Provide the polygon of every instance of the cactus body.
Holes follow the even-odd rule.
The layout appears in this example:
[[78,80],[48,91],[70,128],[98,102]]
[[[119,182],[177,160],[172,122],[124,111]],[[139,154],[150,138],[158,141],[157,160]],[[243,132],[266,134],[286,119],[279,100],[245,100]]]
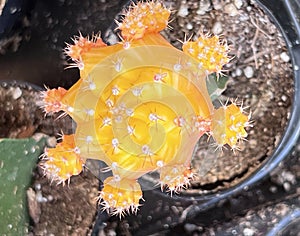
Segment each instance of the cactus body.
[[[45,104],[44,108],[47,113],[57,112],[58,108],[71,116],[78,126],[72,136],[64,136],[62,141],[55,149],[47,149],[45,154],[46,158],[43,164],[46,173],[55,180],[65,181],[72,175],[78,174],[87,158],[103,160],[112,172],[112,176],[106,179],[100,196],[104,209],[112,209],[113,213],[121,215],[129,210],[135,212],[143,195],[136,179],[147,173],[158,170],[161,176],[161,186],[167,186],[171,192],[176,192],[187,186],[193,175],[190,168],[192,154],[195,144],[203,134],[211,132],[216,141],[222,145],[228,144],[234,147],[240,139],[246,137],[244,128],[249,118],[235,105],[226,110],[223,106],[217,110],[214,109],[206,87],[207,74],[214,72],[220,72],[223,65],[228,62],[227,53],[228,49],[225,43],[220,43],[217,37],[203,36],[195,42],[185,42],[182,51],[175,48],[158,33],[167,26],[170,11],[156,1],[134,4],[126,14],[123,22],[118,24],[123,41],[119,44],[106,46],[99,37],[93,37],[90,43],[80,35],[74,41],[75,45],[68,45],[66,51],[80,69],[81,79],[67,91],[61,90],[51,90],[43,93]],[[214,119],[218,119],[224,123],[216,123]],[[206,56],[198,58],[201,53]],[[59,96],[51,96],[57,92]],[[229,128],[227,120],[231,122]]]

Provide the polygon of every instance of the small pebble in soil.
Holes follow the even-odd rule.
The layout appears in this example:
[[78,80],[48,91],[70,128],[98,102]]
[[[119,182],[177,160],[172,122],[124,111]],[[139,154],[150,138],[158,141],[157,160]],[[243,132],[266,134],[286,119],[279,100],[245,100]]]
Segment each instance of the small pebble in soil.
[[191,233],[197,229],[197,226],[195,224],[187,223],[184,225],[184,228],[187,233]]
[[245,228],[243,231],[243,235],[246,236],[252,236],[256,233],[255,232],[253,229],[249,228]]
[[34,187],[36,191],[41,190],[41,185],[42,184],[38,183],[34,185]]
[[216,11],[217,10],[223,9],[223,3],[220,2],[222,1],[216,0],[212,0],[213,7]]
[[234,3],[237,9],[240,9],[242,7],[243,3],[243,1],[241,0],[234,0]]
[[281,98],[282,101],[285,102],[289,99],[288,98],[286,95],[282,95]]
[[206,0],[202,0],[204,1],[200,1],[199,7],[196,13],[199,15],[203,15],[211,9],[211,6],[210,1]]
[[182,4],[177,14],[178,16],[183,17],[187,16],[189,13],[187,5],[183,4]]
[[287,192],[289,192],[291,189],[291,184],[288,182],[284,182],[283,185],[284,190]]
[[238,11],[234,4],[230,3],[228,4],[226,4],[224,8],[224,12],[231,16],[236,16],[238,13]]
[[213,34],[218,35],[222,33],[222,31],[223,31],[221,22],[218,21],[214,23],[212,30]]
[[288,54],[286,53],[288,52],[283,52],[280,54],[280,58],[285,62],[289,62],[290,60],[290,58]]
[[238,77],[242,75],[242,70],[239,68],[238,67],[235,71],[236,76],[238,76]]
[[193,28],[193,24],[189,23],[187,23],[186,27],[188,30],[192,30]]
[[42,203],[44,203],[48,201],[47,198],[43,197],[43,196],[41,191],[37,191],[36,194],[36,198],[37,202]]
[[248,78],[248,79],[253,77],[254,73],[254,71],[252,67],[251,66],[247,66],[244,70],[244,75],[245,73],[246,78]]
[[276,193],[278,190],[279,189],[275,186],[271,186],[269,189],[270,192],[272,193]]
[[12,88],[11,95],[12,93],[12,97],[15,101],[16,100],[22,96],[22,90],[18,87],[14,88]]

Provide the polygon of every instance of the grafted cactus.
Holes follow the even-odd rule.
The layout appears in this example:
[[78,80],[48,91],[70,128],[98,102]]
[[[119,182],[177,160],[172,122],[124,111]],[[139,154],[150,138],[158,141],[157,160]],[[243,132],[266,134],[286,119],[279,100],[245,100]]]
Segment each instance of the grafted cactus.
[[77,125],[75,133],[69,136],[63,134],[62,141],[57,147],[46,149],[42,165],[49,178],[59,182],[65,182],[73,175],[79,174],[87,158],[104,161],[113,175],[104,180],[104,186],[99,197],[104,208],[115,214],[122,215],[127,212],[135,212],[138,208],[143,195],[137,179],[149,172],[160,171],[160,185],[172,192],[177,192],[188,185],[193,175],[190,164],[195,144],[204,133],[210,134],[220,146],[227,145],[236,148],[239,141],[247,136],[245,128],[248,124],[249,117],[235,103],[215,109],[207,92],[206,81],[210,73],[220,73],[224,64],[228,62],[228,48],[225,41],[221,42],[217,36],[202,35],[195,41],[183,42],[183,51],[175,48],[158,33],[167,26],[170,11],[157,1],[135,4],[126,12],[123,21],[118,23],[122,42],[108,47],[97,34],[90,40],[81,35],[74,39],[74,45],[68,45],[65,51],[72,59],[74,63],[80,70],[81,79],[67,91],[62,88],[47,90],[43,94],[45,112],[52,113],[60,111],[71,116]]

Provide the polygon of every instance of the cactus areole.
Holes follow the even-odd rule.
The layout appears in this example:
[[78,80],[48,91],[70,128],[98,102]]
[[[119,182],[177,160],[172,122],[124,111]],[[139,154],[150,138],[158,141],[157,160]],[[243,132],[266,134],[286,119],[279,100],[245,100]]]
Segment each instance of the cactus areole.
[[167,27],[170,11],[157,1],[133,4],[118,25],[122,41],[114,45],[107,46],[98,34],[89,39],[81,35],[75,38],[73,45],[67,45],[65,52],[74,62],[70,66],[79,67],[81,79],[68,90],[62,88],[48,89],[42,93],[45,112],[50,114],[60,111],[71,116],[77,125],[74,135],[62,135],[62,141],[54,148],[46,148],[41,166],[49,178],[62,184],[73,175],[77,175],[81,172],[86,159],[97,159],[105,162],[112,175],[104,180],[103,187],[99,197],[102,206],[113,214],[123,215],[128,212],[135,212],[140,205],[142,198],[142,191],[137,179],[149,172],[156,171],[160,172],[160,185],[172,192],[177,192],[188,185],[193,175],[191,167],[191,158],[195,144],[204,133],[209,134],[215,140],[218,147],[228,145],[235,149],[240,141],[248,136],[245,129],[249,122],[249,118],[240,107],[233,103],[215,109],[207,92],[206,81],[210,73],[221,73],[222,66],[228,62],[228,46],[216,36],[201,35],[197,40],[183,42],[182,51],[173,47],[159,32]]

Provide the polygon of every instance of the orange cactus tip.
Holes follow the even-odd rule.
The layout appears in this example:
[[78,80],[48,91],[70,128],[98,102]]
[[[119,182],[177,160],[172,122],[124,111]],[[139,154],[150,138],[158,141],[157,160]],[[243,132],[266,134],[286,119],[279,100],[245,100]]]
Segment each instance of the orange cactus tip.
[[126,13],[122,23],[118,23],[118,29],[120,29],[122,37],[126,40],[140,39],[146,34],[153,33],[157,33],[166,28],[168,24],[168,20],[170,15],[170,11],[159,2],[155,1],[147,1],[149,2],[133,4],[130,9]]
[[187,167],[184,165],[176,164],[178,165],[166,166],[162,168],[161,167],[160,176],[160,181],[161,187],[167,186],[168,190],[172,193],[174,192],[176,193],[189,186],[190,182],[194,175],[189,167]]
[[57,88],[59,89],[48,89],[47,87],[47,90],[42,92],[41,95],[42,95],[43,103],[42,107],[45,113],[55,113],[60,111],[63,110],[64,105],[63,104],[61,101],[62,101],[62,99],[67,92],[67,90],[61,87]]
[[234,103],[227,106],[223,106],[216,110],[212,116],[212,135],[218,145],[222,146],[227,144],[233,148],[235,148],[237,143],[241,140],[247,138],[247,133],[245,129],[249,124],[249,116],[243,113],[243,108],[239,107]]
[[195,59],[199,62],[199,68],[202,68],[207,71],[208,74],[216,72],[217,73],[221,73],[223,65],[229,62],[228,53],[229,49],[225,41],[220,41],[219,36],[214,36],[210,37],[206,35],[201,35],[196,41],[192,41],[184,42],[182,48],[183,51]]
[[99,34],[95,35],[92,36],[92,39],[89,39],[89,37],[83,37],[80,33],[80,35],[74,38],[73,40],[74,44],[73,45],[67,44],[67,46],[65,49],[65,53],[72,58],[72,60],[76,62],[80,62],[82,59],[83,54],[89,51],[93,48],[106,46]]
[[104,186],[100,194],[99,199],[102,199],[101,204],[103,206],[103,210],[108,210],[106,211],[112,210],[112,215],[118,215],[121,217],[130,212],[136,213],[140,205],[139,202],[142,198],[142,191],[140,186],[138,182],[134,179],[121,179],[117,176],[112,176],[114,177],[109,177],[105,180],[103,184]]
[[73,135],[63,135],[63,141],[57,144],[56,148],[46,148],[41,164],[42,169],[44,170],[44,174],[50,179],[58,183],[58,184],[63,183],[67,180],[69,180],[71,176],[80,174],[83,168],[84,161],[79,154],[79,150],[75,147]]

